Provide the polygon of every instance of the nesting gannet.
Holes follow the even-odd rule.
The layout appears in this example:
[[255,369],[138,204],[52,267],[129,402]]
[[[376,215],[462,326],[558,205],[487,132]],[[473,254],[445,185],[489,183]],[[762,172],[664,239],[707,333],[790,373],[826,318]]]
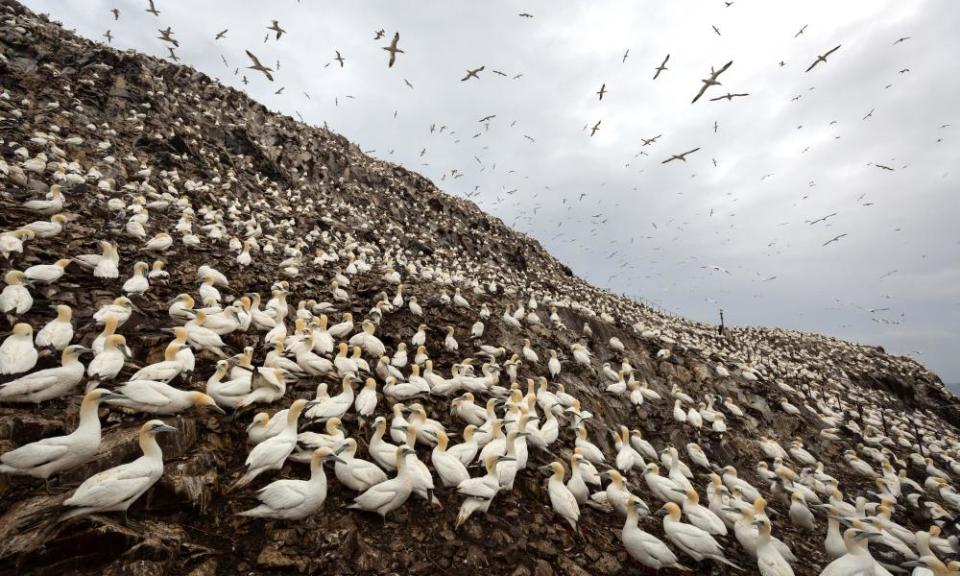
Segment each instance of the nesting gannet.
[[476,511],[486,512],[501,487],[498,479],[497,470],[498,465],[509,461],[510,456],[504,455],[490,455],[483,462],[487,474],[481,477],[464,479],[457,487],[458,492],[466,497],[460,508],[455,527],[457,528],[461,525]]
[[640,513],[645,507],[642,502],[633,496],[629,496],[626,502],[626,519],[621,534],[622,541],[629,555],[644,566],[658,570],[662,568],[673,568],[685,571],[691,570],[680,564],[677,557],[663,541],[639,528],[638,523]]
[[171,415],[180,413],[193,407],[208,407],[222,414],[226,413],[216,403],[212,397],[202,392],[177,389],[164,382],[141,379],[133,379],[115,389],[117,395],[106,400],[108,404],[123,407],[140,412],[162,415]]
[[707,559],[726,564],[739,570],[740,567],[726,559],[723,554],[723,548],[709,533],[696,526],[681,522],[681,509],[675,502],[669,502],[660,509],[664,514],[663,525],[664,533],[669,540],[682,551],[696,560],[700,561]]
[[99,449],[101,440],[101,430],[98,411],[101,402],[110,399],[114,394],[104,389],[95,389],[85,394],[80,410],[78,426],[73,432],[65,436],[49,437],[20,447],[0,455],[0,473],[28,475],[43,479],[91,461],[96,455]]
[[665,502],[676,502],[678,503],[683,501],[683,491],[672,479],[660,475],[658,466],[654,463],[648,463],[643,472],[643,477],[651,493],[659,500]]
[[479,448],[477,441],[474,437],[474,433],[477,427],[471,424],[465,427],[463,431],[463,442],[448,447],[446,451],[447,454],[456,458],[466,466],[473,462]]
[[32,307],[33,303],[33,299],[28,289],[24,284],[25,276],[23,272],[16,270],[10,270],[4,276],[4,281],[6,285],[0,295],[0,312],[7,314],[22,315],[28,312]]
[[66,305],[57,305],[55,308],[57,312],[57,316],[36,333],[35,344],[38,348],[52,348],[62,351],[68,346],[73,338],[74,332],[72,324],[72,309]]
[[413,490],[413,484],[407,465],[406,458],[411,455],[415,456],[415,452],[411,449],[406,447],[396,447],[395,452],[394,465],[398,474],[393,478],[377,484],[373,486],[355,498],[352,504],[347,507],[377,513],[384,517],[389,513],[403,505],[409,497]]
[[101,380],[110,380],[116,377],[123,368],[127,355],[126,338],[122,335],[115,334],[108,336],[105,340],[103,350],[93,358],[87,368],[87,373],[89,377]]
[[843,540],[846,550],[844,555],[834,560],[821,571],[820,576],[849,576],[863,574],[875,574],[876,561],[867,549],[867,541],[879,537],[877,533],[867,531],[855,528],[848,528],[843,535]]
[[594,444],[588,440],[586,427],[581,425],[577,427],[576,434],[575,446],[582,449],[585,457],[591,462],[595,464],[604,464],[605,458],[601,450]]
[[23,228],[8,232],[0,232],[0,253],[5,259],[9,259],[11,253],[23,254],[23,241],[26,240],[34,239],[36,235],[33,231]]
[[727,535],[727,529],[722,519],[708,508],[699,504],[699,495],[693,487],[688,487],[683,492],[685,496],[682,505],[683,514],[687,517],[691,524],[699,528],[712,535]]
[[64,501],[62,505],[76,507],[62,516],[62,520],[82,515],[114,511],[121,511],[125,513],[129,506],[158,481],[164,470],[162,452],[156,440],[156,435],[163,432],[176,432],[176,428],[170,426],[159,420],[150,420],[142,426],[139,433],[139,442],[143,455],[132,462],[102,471],[83,482],[71,496]]
[[13,328],[12,332],[0,345],[0,374],[19,374],[33,369],[38,359],[38,353],[34,346],[32,325],[25,323],[16,323]]
[[550,358],[548,361],[548,370],[551,378],[556,378],[560,374],[561,370],[561,364],[558,358],[556,350],[549,350]]
[[[385,347],[380,339],[373,335],[377,326],[367,319],[362,322],[362,331],[352,336],[348,342],[350,346],[360,346],[369,357],[378,358],[385,355]],[[331,335],[333,330],[331,327]]]
[[543,468],[551,470],[551,475],[547,486],[551,504],[553,510],[565,519],[570,525],[573,531],[576,531],[580,512],[576,499],[564,483],[565,469],[561,462],[555,461]]
[[437,444],[434,448],[431,454],[431,462],[441,480],[442,484],[447,487],[456,486],[470,477],[469,473],[464,465],[457,456],[447,453],[447,447],[449,440],[446,434],[441,430],[437,436]]
[[66,267],[73,261],[69,259],[59,259],[54,264],[46,265],[36,265],[26,268],[23,273],[25,279],[31,282],[39,284],[50,284],[57,281],[64,275]]
[[802,493],[796,491],[791,493],[791,503],[789,511],[789,515],[792,523],[796,526],[811,531],[816,529],[816,523],[812,512],[807,508],[806,501]]
[[387,474],[375,464],[355,457],[357,449],[357,442],[352,438],[346,438],[337,453],[342,458],[335,463],[335,474],[339,482],[351,490],[361,492],[388,479]]
[[327,480],[323,468],[323,463],[332,459],[339,463],[343,461],[327,447],[322,447],[315,449],[310,460],[310,480],[283,479],[275,481],[259,490],[256,496],[262,504],[237,514],[243,516],[292,520],[303,519],[319,510],[327,497]]
[[231,490],[245,486],[263,472],[270,469],[279,470],[297,445],[297,426],[300,414],[312,405],[307,400],[298,399],[291,404],[287,417],[286,425],[280,433],[256,445],[248,455],[245,464],[247,471],[231,486]]
[[756,551],[757,562],[759,570],[762,576],[795,576],[791,566],[783,557],[775,546],[771,537],[771,525],[768,519],[758,519],[755,523],[758,527],[758,537]]
[[342,417],[350,408],[355,401],[354,387],[355,383],[360,380],[348,375],[341,378],[342,390],[338,395],[320,399],[305,412],[305,416],[312,420],[324,420],[335,417]]
[[368,445],[368,452],[373,460],[380,466],[388,471],[392,471],[396,470],[396,450],[397,446],[384,440],[383,437],[386,432],[387,424],[386,419],[382,417],[377,417],[374,422],[374,433],[371,438]]
[[185,371],[186,367],[182,362],[183,357],[178,354],[183,350],[188,348],[185,343],[181,343],[175,340],[168,345],[164,352],[164,360],[144,367],[131,376],[130,380],[150,380],[164,382],[169,382]]
[[61,397],[71,392],[81,381],[85,372],[85,367],[79,359],[79,355],[91,351],[79,345],[66,346],[61,355],[61,366],[37,371],[24,375],[19,378],[0,385],[0,402],[31,402],[36,403]]
[[102,306],[93,316],[97,324],[105,324],[111,316],[117,321],[117,326],[121,326],[129,320],[135,307],[128,297],[116,297],[110,304]]

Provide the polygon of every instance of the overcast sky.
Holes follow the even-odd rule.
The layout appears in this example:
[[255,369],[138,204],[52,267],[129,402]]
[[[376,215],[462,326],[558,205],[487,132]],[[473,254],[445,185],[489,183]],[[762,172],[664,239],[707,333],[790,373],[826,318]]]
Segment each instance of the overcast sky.
[[[184,62],[250,95],[270,108],[340,132],[374,155],[427,175],[448,193],[471,197],[482,208],[531,236],[589,281],[694,319],[715,322],[722,307],[728,324],[778,326],[827,333],[913,356],[949,381],[960,381],[960,136],[958,63],[960,3],[954,0],[734,1],[583,1],[282,1],[268,2],[156,0],[159,17],[145,12],[147,0],[28,0],[27,5],[98,41],[110,28],[114,47],[168,56],[157,30],[171,26],[181,46],[175,53]],[[697,104],[690,102],[711,70],[734,61]],[[274,82],[249,69],[246,48],[276,70]],[[385,47],[395,31],[400,33],[398,63],[388,69]],[[273,18],[288,32],[279,40],[263,40]],[[699,147],[685,162],[660,163],[671,155]],[[804,72],[817,56],[839,45],[826,63]],[[654,82],[654,68],[670,53],[666,71]],[[708,101],[727,92],[750,94],[728,101]],[[479,78],[461,82],[466,69],[482,67]],[[602,121],[594,137],[584,127]],[[643,147],[641,139],[659,136],[657,142]],[[343,67],[333,59],[338,49],[345,59]],[[596,93],[604,83],[607,91],[601,102]],[[119,22],[108,10],[119,8]]]

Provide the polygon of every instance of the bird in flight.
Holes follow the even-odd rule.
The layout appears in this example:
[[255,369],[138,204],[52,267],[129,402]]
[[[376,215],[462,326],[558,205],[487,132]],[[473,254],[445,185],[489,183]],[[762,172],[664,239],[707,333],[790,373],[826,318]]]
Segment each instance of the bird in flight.
[[872,108],[862,119],[862,120],[866,120],[867,118],[871,118],[875,109],[876,108]]
[[897,39],[893,44],[894,45],[905,42],[907,40],[911,39],[911,37],[901,37]]
[[663,134],[658,134],[657,136],[650,138],[643,138],[641,137],[642,142],[642,146],[646,146],[650,144],[654,144],[662,135]]
[[336,56],[334,59],[339,62],[341,68],[343,68],[345,59],[342,57],[339,51],[336,51]]
[[714,133],[717,133],[718,129],[718,123],[715,119],[713,126]]
[[261,64],[257,57],[253,53],[246,49],[246,53],[251,60],[253,65],[245,68],[256,70],[262,72],[266,76],[269,81],[273,81],[273,78],[271,74],[272,69]]
[[728,93],[727,94],[715,98],[711,98],[710,101],[717,101],[725,99],[729,101],[736,97],[742,97],[749,96],[749,93],[738,93],[734,94]]
[[603,97],[606,93],[605,86],[605,82],[601,87],[599,91],[595,93],[599,95],[599,99],[601,102]]
[[668,163],[674,160],[680,160],[686,163],[686,156],[695,152],[699,150],[700,146],[691,150],[684,152],[680,154],[675,154],[670,157],[662,162],[662,164]]
[[533,18],[533,15],[529,13],[520,13],[519,16],[525,18]]
[[108,43],[111,43],[113,38],[110,30],[108,29],[105,34],[102,35],[107,39]]
[[803,34],[808,25],[804,25],[795,35],[794,38],[796,38]]
[[396,60],[396,53],[404,53],[404,51],[398,48],[399,34],[400,33],[396,32],[392,40],[390,46],[381,48],[390,53],[388,67],[393,67]]
[[174,51],[174,48],[168,46],[169,56],[172,60],[176,62],[180,61],[180,60],[177,56]]
[[277,20],[272,20],[272,25],[266,28],[269,30],[276,32],[276,40],[279,40],[281,38],[282,34],[286,32],[285,30],[281,28]]
[[827,61],[827,57],[841,47],[841,45],[837,45],[837,46],[822,55],[817,56],[817,58],[806,70],[807,73],[812,70],[815,66],[821,62],[826,63]]
[[881,169],[889,171],[895,171],[895,169],[885,165],[875,164],[873,165]]
[[839,240],[848,235],[845,233],[843,234],[838,235],[824,243],[822,246],[826,246],[832,243],[839,241]]
[[599,129],[602,120],[598,120],[596,124],[592,127],[590,135],[592,138],[594,135]]
[[485,70],[485,65],[475,69],[467,69],[466,74],[461,80],[462,82],[467,80],[471,78],[479,79],[478,74],[481,71]]
[[382,38],[385,34],[385,30],[381,29],[375,32],[375,36],[374,40],[378,40]]
[[413,89],[413,86],[408,80],[404,78],[403,80],[406,85],[410,88]]
[[171,27],[168,26],[165,30],[157,30],[162,35],[157,38],[170,43],[175,47],[179,47],[178,41],[172,37],[172,32]]
[[721,36],[721,34],[717,26],[713,25],[712,26],[712,27],[717,36]]
[[114,17],[115,21],[119,19],[119,10],[115,8],[114,8],[109,11],[114,15]]
[[714,167],[717,167],[717,160],[714,158],[711,159]]
[[628,49],[627,49],[624,54],[622,58],[622,63],[626,63],[625,62],[629,55],[630,50]]
[[284,91],[285,87],[282,87],[275,91],[275,95],[280,95]]
[[225,29],[216,34],[215,39],[216,40],[218,40],[224,38],[229,29]]
[[707,88],[714,85],[722,85],[718,82],[717,78],[732,65],[733,61],[730,61],[716,71],[711,67],[710,77],[702,80],[703,84],[698,93],[694,98],[691,103],[695,103],[703,95]]
[[734,4],[734,2],[732,1],[724,1],[725,7],[728,8]]
[[494,113],[493,115],[489,115],[484,117],[479,120],[480,123],[486,122],[496,117],[496,116]]
[[152,14],[159,17],[160,13],[156,8],[153,0],[148,0],[149,7],[145,11]]
[[507,74],[499,70],[492,70],[493,73],[501,76],[505,77],[509,76]]
[[809,225],[813,225],[820,222],[824,222],[828,220],[830,218],[837,215],[839,213],[833,212],[835,213],[832,213],[822,217],[809,222]]
[[702,269],[709,269],[715,271],[724,273],[730,276],[730,272],[726,269],[718,265],[708,265],[706,266],[701,266]]
[[668,70],[666,64],[670,58],[670,54],[667,54],[664,60],[659,66],[655,68],[656,72],[652,80],[656,80],[662,71]]

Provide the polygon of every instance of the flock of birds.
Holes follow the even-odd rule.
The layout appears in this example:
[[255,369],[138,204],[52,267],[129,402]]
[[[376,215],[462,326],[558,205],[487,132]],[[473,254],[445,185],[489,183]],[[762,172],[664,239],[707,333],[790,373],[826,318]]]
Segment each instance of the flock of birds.
[[[12,328],[0,343],[0,406],[80,400],[78,425],[69,433],[27,443],[0,454],[0,474],[48,480],[98,460],[102,409],[139,421],[140,458],[92,474],[65,498],[51,530],[63,529],[65,519],[127,510],[162,478],[165,468],[158,435],[177,432],[172,419],[194,410],[218,413],[224,426],[245,427],[247,457],[242,468],[221,472],[234,480],[221,496],[258,499],[242,516],[298,521],[320,512],[328,495],[327,465],[342,488],[356,493],[349,508],[387,517],[414,498],[439,506],[438,494],[458,504],[457,528],[514,494],[518,481],[546,473],[545,504],[576,535],[583,514],[609,514],[622,520],[621,540],[628,555],[647,568],[689,569],[690,563],[709,561],[777,576],[789,576],[801,555],[773,534],[789,527],[822,542],[826,576],[913,572],[940,576],[960,573],[955,517],[960,511],[960,437],[927,409],[904,410],[891,394],[856,383],[863,374],[922,375],[914,363],[836,340],[784,331],[732,330],[722,338],[707,326],[680,320],[588,286],[562,272],[560,265],[467,203],[437,194],[410,202],[408,188],[417,178],[370,159],[321,130],[311,132],[280,118],[261,114],[255,122],[288,140],[255,142],[289,169],[297,158],[326,146],[334,164],[308,168],[313,175],[283,185],[242,155],[220,165],[199,122],[242,128],[253,122],[248,103],[220,88],[195,91],[141,66],[154,86],[115,126],[78,96],[110,75],[110,65],[92,64],[60,85],[61,102],[32,96],[14,81],[0,87],[3,118],[34,118],[3,143],[0,251],[5,266],[0,308]],[[342,192],[365,190],[346,173],[365,172],[377,194],[420,208],[438,199],[466,215],[446,214],[433,223],[482,236],[477,249],[455,253],[442,248],[441,232],[418,219],[391,221],[379,205],[345,201]],[[203,157],[207,171],[161,166],[132,141],[169,141],[176,133],[192,148],[173,155],[185,166]],[[49,25],[6,8],[4,31],[27,38]],[[642,419],[661,418],[690,439],[681,445],[640,431]],[[153,119],[148,97],[183,102],[173,125]],[[111,297],[70,306],[61,297],[86,282]],[[165,335],[162,357],[148,359],[147,336]],[[694,358],[700,366],[691,381],[668,377]],[[729,450],[711,450],[733,435],[744,443],[732,461]],[[524,253],[536,266],[513,266],[501,254]],[[799,423],[790,437],[777,434],[778,418]],[[77,215],[96,210],[104,220],[86,228]],[[388,49],[392,66],[399,51],[397,34]],[[88,45],[63,35],[64,44],[85,50]],[[708,89],[730,63],[703,81]],[[154,330],[124,329],[146,320]],[[411,250],[412,239],[436,248]],[[83,254],[76,239],[99,250]]]

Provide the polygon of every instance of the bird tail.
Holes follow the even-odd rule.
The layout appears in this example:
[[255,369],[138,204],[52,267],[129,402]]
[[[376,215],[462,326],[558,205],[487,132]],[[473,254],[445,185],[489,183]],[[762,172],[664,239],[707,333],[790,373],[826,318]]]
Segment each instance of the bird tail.
[[258,471],[255,469],[248,471],[235,482],[227,488],[226,492],[229,493],[246,486],[258,475]]
[[728,560],[722,556],[719,555],[711,558],[717,561],[727,565],[738,571],[743,571],[743,568],[736,564]]

